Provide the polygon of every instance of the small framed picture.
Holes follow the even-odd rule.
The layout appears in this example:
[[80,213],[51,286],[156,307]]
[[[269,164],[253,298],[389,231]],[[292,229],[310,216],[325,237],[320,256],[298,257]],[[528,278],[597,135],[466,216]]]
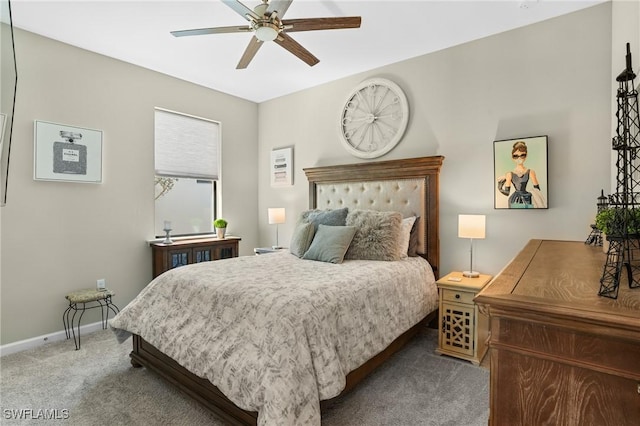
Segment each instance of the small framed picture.
[[270,167],[271,183],[271,187],[284,187],[293,185],[293,179],[292,148],[284,148],[280,149],[272,150],[271,155]]
[[538,136],[514,139],[494,141],[494,209],[548,209],[548,203],[547,142],[547,136]]
[[6,126],[6,121],[7,115],[3,113],[0,113],[0,150],[1,150],[4,139],[4,135]]
[[41,121],[35,121],[34,128],[34,180],[40,180],[95,183],[102,183],[102,131]]

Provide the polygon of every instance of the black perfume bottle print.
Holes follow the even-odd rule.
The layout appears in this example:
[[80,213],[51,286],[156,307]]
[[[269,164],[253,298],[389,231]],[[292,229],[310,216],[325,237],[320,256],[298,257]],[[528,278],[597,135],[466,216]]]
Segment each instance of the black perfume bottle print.
[[66,142],[55,141],[53,145],[53,172],[58,173],[86,175],[87,171],[87,146],[75,143],[82,138],[82,134],[68,131],[60,131],[60,135]]

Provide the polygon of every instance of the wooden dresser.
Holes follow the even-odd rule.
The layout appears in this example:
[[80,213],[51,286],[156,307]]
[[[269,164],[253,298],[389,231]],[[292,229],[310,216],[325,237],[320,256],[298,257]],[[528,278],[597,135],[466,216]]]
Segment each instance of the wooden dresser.
[[228,237],[223,239],[219,239],[214,237],[204,237],[180,240],[176,240],[171,244],[165,244],[161,242],[156,242],[150,243],[153,254],[153,276],[154,278],[166,271],[184,265],[206,261],[211,261],[238,256],[239,244],[240,238],[234,237]]
[[593,247],[580,242],[544,240],[531,240],[500,274],[478,294],[475,300],[490,318],[490,425],[561,425],[565,426],[608,425],[640,425],[640,289],[630,289],[625,279],[621,282],[618,299],[614,300],[598,296],[599,282],[606,257],[601,247]]

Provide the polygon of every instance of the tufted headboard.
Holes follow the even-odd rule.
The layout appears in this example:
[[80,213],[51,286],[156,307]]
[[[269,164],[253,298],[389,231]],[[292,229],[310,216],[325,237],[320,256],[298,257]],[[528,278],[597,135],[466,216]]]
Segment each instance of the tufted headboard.
[[353,209],[363,209],[385,211],[400,211],[404,217],[419,216],[419,230],[418,253],[429,261],[437,278],[439,263],[439,173],[444,157],[439,156],[404,159],[310,168],[303,169],[309,182],[309,208],[332,209],[346,207]]

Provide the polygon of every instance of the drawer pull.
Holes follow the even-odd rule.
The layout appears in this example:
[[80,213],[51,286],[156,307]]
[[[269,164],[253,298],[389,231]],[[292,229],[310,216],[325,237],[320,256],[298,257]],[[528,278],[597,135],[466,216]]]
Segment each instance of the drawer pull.
[[460,297],[460,294],[456,294],[455,297],[456,299],[460,299],[461,295]]

